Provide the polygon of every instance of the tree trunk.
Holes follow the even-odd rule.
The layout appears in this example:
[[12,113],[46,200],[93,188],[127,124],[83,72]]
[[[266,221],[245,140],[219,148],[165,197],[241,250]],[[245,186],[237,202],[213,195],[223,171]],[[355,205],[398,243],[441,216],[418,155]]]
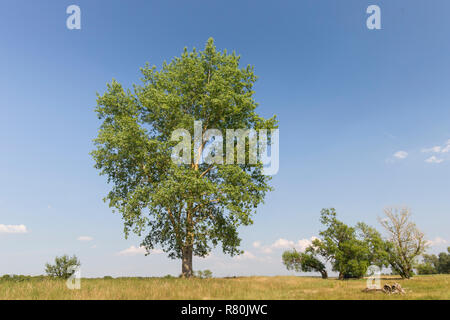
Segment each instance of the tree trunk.
[[339,275],[339,280],[343,280],[344,278],[344,273],[340,272]]
[[328,277],[326,270],[320,270],[320,271],[322,278],[323,279],[327,279]]
[[189,278],[193,276],[192,259],[193,248],[192,246],[188,246],[182,249],[182,277],[187,278]]

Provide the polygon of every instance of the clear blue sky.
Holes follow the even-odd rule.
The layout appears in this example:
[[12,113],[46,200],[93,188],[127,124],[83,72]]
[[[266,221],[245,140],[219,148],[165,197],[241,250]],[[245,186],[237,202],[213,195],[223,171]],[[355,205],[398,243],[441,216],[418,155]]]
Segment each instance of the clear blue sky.
[[[99,124],[94,112],[96,92],[102,92],[113,77],[128,87],[139,80],[139,68],[147,62],[160,67],[162,62],[180,54],[184,46],[202,48],[208,37],[215,37],[217,48],[241,53],[243,65],[252,64],[259,79],[255,89],[262,116],[277,114],[280,122],[280,170],[273,180],[274,190],[259,209],[252,226],[242,229],[243,248],[248,253],[239,259],[225,258],[217,251],[208,259],[195,261],[194,269],[211,269],[216,275],[287,274],[280,262],[282,247],[316,235],[320,231],[319,214],[322,207],[335,207],[341,219],[350,224],[362,220],[379,228],[377,220],[386,205],[407,205],[413,209],[413,219],[435,245],[430,251],[442,250],[450,240],[450,152],[444,152],[450,137],[450,18],[450,1],[403,1],[360,0],[334,1],[303,0],[299,1],[123,1],[52,0],[39,1],[9,0],[0,3],[0,247],[0,274],[42,274],[45,262],[62,253],[76,254],[82,259],[82,276],[179,274],[181,264],[157,253],[148,257],[117,254],[140,243],[139,237],[123,238],[121,217],[112,213],[102,199],[110,189],[104,178],[99,176],[89,155]],[[66,29],[66,7],[72,4],[80,5],[82,13],[82,30]],[[382,30],[368,30],[366,8],[373,3],[381,7]],[[11,226],[25,225],[27,233],[11,233]],[[440,152],[422,151],[441,146]],[[76,240],[81,236],[91,237],[90,241]]]

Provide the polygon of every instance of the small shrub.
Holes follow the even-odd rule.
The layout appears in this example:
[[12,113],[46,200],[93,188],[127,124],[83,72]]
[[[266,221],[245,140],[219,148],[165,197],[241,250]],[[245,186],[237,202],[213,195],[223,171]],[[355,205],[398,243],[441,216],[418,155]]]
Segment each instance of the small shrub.
[[7,274],[3,275],[0,279],[2,281],[9,281],[11,280],[11,276]]
[[63,256],[55,258],[55,263],[56,264],[52,265],[47,262],[45,271],[48,276],[55,278],[67,279],[75,273],[74,269],[80,266],[81,264],[77,257],[75,255],[71,257],[67,255],[63,255]]
[[207,269],[203,271],[200,270],[195,273],[195,276],[202,279],[208,279],[212,278],[213,274],[210,270]]

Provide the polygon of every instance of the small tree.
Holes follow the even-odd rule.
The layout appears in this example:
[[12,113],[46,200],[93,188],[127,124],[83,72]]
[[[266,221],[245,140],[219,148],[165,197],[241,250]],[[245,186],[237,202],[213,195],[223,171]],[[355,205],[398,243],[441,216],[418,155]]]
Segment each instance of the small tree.
[[325,264],[318,259],[315,255],[314,251],[311,247],[306,250],[309,252],[302,253],[297,251],[295,248],[290,251],[285,251],[282,257],[283,263],[288,270],[293,270],[299,272],[319,272],[323,279],[327,279],[328,275],[326,269]]
[[388,260],[391,268],[403,278],[408,279],[413,276],[413,268],[416,261],[417,257],[424,253],[426,246],[426,242],[423,234],[410,219],[411,214],[409,208],[393,209],[395,208],[387,208],[384,210],[386,217],[385,219],[380,219],[381,225],[388,231],[389,235],[388,240],[391,245],[387,248],[388,252]]
[[63,256],[55,258],[55,263],[56,264],[52,265],[47,262],[45,271],[47,275],[53,277],[58,278],[67,279],[75,273],[74,269],[80,266],[81,264],[77,257],[75,255],[71,257],[67,255],[63,255]]
[[196,271],[196,277],[203,279],[208,279],[212,278],[213,274],[211,270],[208,269],[201,271],[202,270]]

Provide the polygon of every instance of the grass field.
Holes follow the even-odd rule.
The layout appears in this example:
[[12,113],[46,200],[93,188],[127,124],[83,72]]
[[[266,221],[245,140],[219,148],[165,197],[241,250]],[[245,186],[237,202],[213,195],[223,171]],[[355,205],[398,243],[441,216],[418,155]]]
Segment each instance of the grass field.
[[349,280],[341,281],[334,279],[325,280],[311,277],[257,277],[198,279],[134,278],[102,279],[82,279],[80,290],[68,290],[64,281],[56,280],[30,280],[21,282],[7,281],[0,281],[0,299],[135,299],[273,299],[277,300],[292,299],[446,299],[450,299],[450,275],[437,275],[433,276],[417,276],[409,280],[403,280],[393,277],[382,278],[381,284],[397,282],[408,292],[404,295],[389,295],[379,292],[363,293],[366,284],[365,280]]

